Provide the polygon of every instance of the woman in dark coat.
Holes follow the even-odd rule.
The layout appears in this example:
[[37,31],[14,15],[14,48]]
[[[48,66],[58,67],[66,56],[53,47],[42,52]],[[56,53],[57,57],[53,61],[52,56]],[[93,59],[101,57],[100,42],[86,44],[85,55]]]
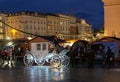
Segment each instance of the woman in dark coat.
[[114,54],[108,45],[107,49],[108,47],[106,54],[106,60],[109,67],[111,67],[111,65],[114,65]]

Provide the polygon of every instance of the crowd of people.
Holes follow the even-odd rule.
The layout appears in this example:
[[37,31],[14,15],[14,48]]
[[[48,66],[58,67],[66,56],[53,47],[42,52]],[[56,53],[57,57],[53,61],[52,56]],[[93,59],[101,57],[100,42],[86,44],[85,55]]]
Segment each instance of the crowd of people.
[[88,68],[92,68],[94,65],[94,64],[96,60],[97,62],[96,57],[97,52],[100,52],[100,54],[99,54],[102,58],[101,62],[102,66],[104,66],[105,68],[105,66],[110,68],[114,66],[115,60],[115,55],[111,47],[110,49],[110,46],[107,46],[107,50],[106,51],[104,46],[98,46],[100,47],[96,50],[92,49],[91,46],[92,45],[86,45],[88,46],[83,45],[79,45],[79,43],[76,44],[72,46],[70,51],[68,55],[70,58],[71,64],[73,67],[77,67],[81,64],[79,63],[82,63],[83,57],[85,61],[84,61]]
[[1,59],[0,63],[3,68],[7,66],[11,68],[11,67],[15,67],[15,65],[16,57],[14,56],[21,54],[21,51],[18,47],[17,50],[10,46],[6,46],[0,49],[0,61]]
[[0,50],[0,54],[2,61],[1,60],[2,66],[3,67],[7,66],[6,65],[10,67],[14,67],[15,66],[14,62],[15,63],[13,60],[14,56],[13,52],[13,48],[11,47],[6,47],[8,48],[3,48]]

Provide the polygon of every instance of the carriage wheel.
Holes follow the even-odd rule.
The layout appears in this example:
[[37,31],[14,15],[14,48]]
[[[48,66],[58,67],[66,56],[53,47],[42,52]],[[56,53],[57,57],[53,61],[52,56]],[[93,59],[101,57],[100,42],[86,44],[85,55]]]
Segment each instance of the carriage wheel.
[[69,65],[70,61],[70,58],[68,56],[64,56],[60,59],[62,59],[62,66],[64,66],[64,67]]
[[56,55],[52,57],[50,61],[50,64],[51,66],[57,68],[55,67],[60,67],[61,65],[61,60],[59,56]]
[[33,64],[34,59],[32,55],[30,54],[26,54],[23,59],[24,64],[27,66],[32,66]]
[[37,65],[44,65],[45,61],[44,59],[37,59],[36,58],[35,63],[37,63]]

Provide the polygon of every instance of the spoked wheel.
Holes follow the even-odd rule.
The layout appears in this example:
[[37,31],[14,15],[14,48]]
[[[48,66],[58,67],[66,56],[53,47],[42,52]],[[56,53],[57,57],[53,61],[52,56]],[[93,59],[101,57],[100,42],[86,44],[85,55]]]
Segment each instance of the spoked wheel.
[[68,66],[70,62],[70,58],[67,56],[62,56],[61,58],[63,68],[64,67]]
[[45,61],[46,60],[41,58],[39,59],[35,59],[35,63],[38,65],[44,65]]
[[33,54],[26,54],[23,59],[24,64],[27,66],[32,66],[33,64],[34,59],[32,55]]
[[55,68],[62,66],[61,65],[61,60],[59,56],[56,55],[52,57],[50,61],[50,65]]

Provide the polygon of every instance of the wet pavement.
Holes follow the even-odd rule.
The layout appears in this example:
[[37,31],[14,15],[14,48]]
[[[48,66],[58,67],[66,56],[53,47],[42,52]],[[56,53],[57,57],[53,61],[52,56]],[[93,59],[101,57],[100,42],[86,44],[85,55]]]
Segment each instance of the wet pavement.
[[48,66],[39,66],[35,65],[30,67],[27,67],[21,63],[19,63],[15,66],[17,67],[9,68],[10,67],[0,68],[0,82],[120,82],[120,69],[119,67],[109,68],[104,68],[96,66],[97,67],[91,68],[86,68],[85,66],[81,67],[75,68],[69,66],[69,67],[53,68],[52,67],[47,65]]

